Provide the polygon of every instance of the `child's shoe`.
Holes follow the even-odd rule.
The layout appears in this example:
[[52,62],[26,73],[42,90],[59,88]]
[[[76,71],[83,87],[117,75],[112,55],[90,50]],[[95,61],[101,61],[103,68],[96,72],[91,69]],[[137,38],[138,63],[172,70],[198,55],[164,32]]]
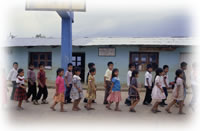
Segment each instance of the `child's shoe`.
[[35,100],[33,100],[33,104],[35,105],[39,105],[39,103]]
[[45,100],[42,100],[41,104],[47,104],[49,103]]

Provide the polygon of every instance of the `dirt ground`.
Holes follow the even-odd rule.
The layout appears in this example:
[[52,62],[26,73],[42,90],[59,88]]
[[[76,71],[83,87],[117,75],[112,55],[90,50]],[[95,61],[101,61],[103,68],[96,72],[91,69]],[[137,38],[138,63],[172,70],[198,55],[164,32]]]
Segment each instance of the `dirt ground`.
[[[34,105],[30,103],[23,102],[23,107],[26,109],[22,111],[16,111],[17,101],[9,101],[7,107],[4,107],[4,114],[6,114],[7,121],[13,125],[18,125],[22,123],[26,125],[43,123],[50,124],[56,122],[60,123],[64,122],[65,123],[72,124],[76,121],[82,123],[86,123],[95,122],[93,123],[116,122],[121,124],[132,123],[145,123],[154,122],[162,124],[167,122],[168,123],[173,123],[175,122],[181,124],[189,121],[192,117],[193,112],[191,108],[189,107],[189,103],[191,98],[191,94],[188,94],[185,103],[184,111],[187,115],[181,115],[177,114],[178,110],[178,107],[173,107],[172,110],[173,113],[171,114],[166,113],[163,107],[158,108],[163,112],[154,114],[150,111],[152,106],[146,106],[142,104],[144,97],[144,92],[140,93],[141,97],[141,101],[139,103],[136,107],[136,113],[129,113],[129,107],[124,104],[124,101],[127,96],[127,92],[122,92],[122,96],[123,100],[121,101],[120,106],[122,112],[118,112],[107,110],[103,104],[104,91],[97,91],[97,97],[96,102],[98,103],[91,105],[97,110],[88,111],[84,108],[84,104],[82,101],[80,104],[81,111],[77,112],[72,111],[72,104],[65,104],[64,106],[67,111],[63,113],[59,112],[60,104],[56,106],[57,111],[53,111],[49,108],[53,101],[53,96],[55,92],[55,89],[48,89],[49,93],[48,100],[50,104],[42,105],[43,104],[38,105]],[[167,104],[171,99],[171,92],[168,97]],[[114,104],[110,107],[114,108]],[[85,90],[84,93],[85,95]]]

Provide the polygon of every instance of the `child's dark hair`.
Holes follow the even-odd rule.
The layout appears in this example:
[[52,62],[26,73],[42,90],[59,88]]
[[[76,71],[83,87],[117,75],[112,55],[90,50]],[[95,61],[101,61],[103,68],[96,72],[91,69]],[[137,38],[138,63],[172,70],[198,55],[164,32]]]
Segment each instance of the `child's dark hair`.
[[96,69],[94,68],[92,68],[88,71],[91,73],[96,71]]
[[136,67],[135,63],[130,63],[129,65],[129,69],[133,67]]
[[32,66],[34,66],[33,63],[29,63],[29,67]]
[[73,66],[73,64],[72,63],[68,63],[68,67]]
[[131,78],[136,77],[137,74],[139,74],[139,71],[138,70],[134,70],[133,72],[132,70],[132,74]]
[[15,65],[15,64],[18,65],[18,64],[19,63],[15,62],[12,64]]
[[115,72],[119,72],[120,71],[116,68],[114,68],[112,72],[112,78],[117,77],[115,74]]
[[18,72],[17,76],[19,76],[20,73],[24,71],[21,67],[19,70],[18,68]]
[[94,68],[92,67],[96,65],[95,64],[91,62],[92,63],[88,63],[88,67],[89,69]]
[[153,64],[148,64],[147,66],[147,70],[151,68],[153,68],[152,65]]
[[164,65],[163,68],[164,69],[169,68],[169,66],[168,65]]
[[154,83],[156,78],[156,77],[160,75],[161,72],[162,74],[163,70],[162,68],[157,68],[156,70],[156,74],[154,79]]
[[182,62],[180,65],[182,69],[183,68],[187,66],[187,63],[186,62]]
[[44,64],[40,63],[39,65],[39,69],[41,66],[44,66]]
[[81,68],[79,67],[75,67],[74,69],[74,73],[79,72],[81,72]]
[[177,79],[183,72],[181,69],[178,69],[177,71],[176,69],[175,76],[176,74],[175,80],[175,84]]
[[64,73],[64,69],[62,68],[58,68],[57,71],[57,76],[63,71]]
[[107,66],[113,65],[113,61],[112,63],[111,61],[107,63]]

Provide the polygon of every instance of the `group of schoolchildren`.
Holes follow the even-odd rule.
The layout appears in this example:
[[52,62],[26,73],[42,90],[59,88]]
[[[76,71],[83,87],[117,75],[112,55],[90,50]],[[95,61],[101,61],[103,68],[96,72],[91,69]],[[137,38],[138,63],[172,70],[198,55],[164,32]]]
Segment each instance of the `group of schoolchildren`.
[[[70,62],[65,73],[63,68],[57,68],[57,75],[55,83],[56,89],[53,99],[54,101],[53,105],[50,108],[55,111],[55,107],[59,102],[61,107],[60,110],[62,112],[67,112],[64,109],[64,104],[73,103],[72,111],[77,111],[81,110],[79,104],[83,98],[85,103],[84,107],[88,110],[94,110],[91,104],[95,103],[96,95],[96,91],[97,87],[95,82],[96,68],[94,63],[88,63],[89,71],[87,77],[87,93],[84,98],[83,90],[80,77],[81,71],[80,67],[75,67],[73,70],[73,66]],[[179,108],[179,114],[185,114],[182,110],[184,105],[184,101],[186,96],[186,78],[184,70],[188,69],[187,68],[187,63],[183,62],[181,64],[181,69],[176,70],[175,74],[176,76],[174,82],[169,82],[168,75],[169,66],[164,64],[163,68],[157,68],[155,78],[153,78],[152,74],[153,68],[151,64],[147,64],[147,70],[145,74],[145,81],[144,85],[146,89],[146,94],[143,103],[145,105],[151,105],[152,98],[155,102],[151,110],[153,113],[162,112],[158,109],[159,105],[164,106],[168,105],[165,102],[167,98],[168,94],[167,89],[173,88],[172,97],[173,95],[173,101],[170,102],[165,110],[169,113],[171,113],[170,109],[175,103]],[[31,95],[33,104],[38,105],[41,97],[43,95],[42,99],[41,104],[48,104],[47,100],[48,92],[46,84],[46,77],[43,64],[39,64],[39,70],[36,77],[33,64],[29,64],[29,68],[27,73],[27,77],[28,81],[25,80],[24,75],[24,69],[18,69],[18,63],[14,61],[13,65],[13,69],[9,72],[8,80],[12,81],[13,89],[11,95],[11,100],[17,100],[18,102],[17,110],[23,110],[22,103],[24,99],[27,103]],[[113,68],[114,66],[113,62],[108,62],[108,67],[105,73],[104,78],[105,95],[103,104],[105,104],[108,110],[112,110],[111,105],[114,101],[116,105],[114,111],[120,111],[119,104],[122,99],[121,94],[121,86],[119,76],[119,71],[117,68]],[[140,94],[138,88],[140,87],[138,82],[139,72],[136,68],[136,64],[129,64],[129,70],[127,74],[128,97],[125,103],[130,106],[129,112],[136,112],[135,108],[140,100]],[[26,92],[25,82],[28,82],[28,92]],[[39,91],[37,93],[37,89],[36,80],[38,84]]]
[[[10,100],[11,99],[12,100],[20,101],[18,103],[17,109],[19,110],[23,110],[24,109],[22,106],[22,101],[25,100],[28,104],[30,96],[32,95],[32,100],[33,104],[37,105],[39,104],[38,102],[41,98],[42,94],[43,96],[41,103],[42,104],[48,104],[48,102],[46,100],[48,96],[48,92],[46,84],[46,75],[44,69],[44,65],[42,64],[39,65],[39,72],[37,73],[37,77],[34,71],[34,66],[33,64],[29,64],[29,68],[27,73],[27,77],[28,81],[24,78],[24,70],[20,68],[19,70],[18,67],[18,63],[16,62],[13,63],[13,68],[9,73],[7,80],[11,81],[13,86],[13,87]],[[28,82],[28,90],[26,93],[26,89],[25,82]],[[38,91],[37,93],[37,89],[36,80],[38,83]]]

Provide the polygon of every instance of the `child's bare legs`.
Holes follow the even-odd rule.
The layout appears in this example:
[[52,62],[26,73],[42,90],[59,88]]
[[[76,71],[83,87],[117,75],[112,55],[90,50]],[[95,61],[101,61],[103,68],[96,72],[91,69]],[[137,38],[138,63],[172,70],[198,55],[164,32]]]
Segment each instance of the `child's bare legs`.
[[74,111],[78,111],[77,106],[78,100],[74,100],[72,110]]
[[119,108],[119,102],[116,102],[116,106],[115,111],[121,111]]
[[23,109],[21,105],[22,105],[22,100],[18,102],[18,107],[19,109]]
[[81,100],[80,98],[76,100],[74,100],[74,101],[72,110],[75,111],[81,110],[80,109],[78,106]]
[[179,114],[185,114],[182,110],[184,105],[184,101],[180,101],[179,110]]
[[77,108],[79,110],[81,110],[78,105],[79,105],[79,104],[81,100],[80,97],[77,101],[76,109]]
[[112,110],[110,107],[110,105],[113,103],[109,101],[108,100],[108,105],[107,103],[106,107],[108,110]]
[[135,111],[134,109],[137,104],[138,104],[139,100],[135,99],[137,100],[133,100],[131,105],[130,110],[134,110]]
[[168,106],[165,110],[169,113],[171,113],[170,109],[173,105],[177,103],[176,99],[175,101],[174,99]]
[[159,103],[161,102],[155,102],[155,103],[152,108],[152,112],[157,113],[155,112],[160,112],[158,109]]
[[55,107],[57,103],[58,102],[54,102],[54,103],[50,108],[54,111],[56,111]]
[[61,102],[60,105],[61,107],[60,112],[66,112],[64,109],[64,102]]
[[95,109],[91,107],[92,101],[91,99],[88,99],[88,104],[87,102],[86,107],[89,111],[89,109]]

